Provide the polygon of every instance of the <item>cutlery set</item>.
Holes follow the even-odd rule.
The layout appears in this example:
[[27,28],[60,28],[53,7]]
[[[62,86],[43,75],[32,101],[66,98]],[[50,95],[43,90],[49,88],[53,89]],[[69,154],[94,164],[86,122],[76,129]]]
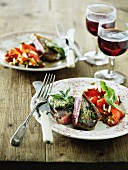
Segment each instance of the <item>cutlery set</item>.
[[73,68],[75,67],[76,57],[78,61],[79,60],[83,61],[87,59],[87,57],[82,54],[81,51],[78,46],[74,40],[74,36],[75,30],[74,28],[70,28],[67,32],[68,33],[65,33],[64,28],[62,25],[57,24],[56,26],[56,30],[57,34],[60,39],[65,39],[65,40],[67,47],[67,58],[66,56],[67,63],[67,67],[72,68]]
[[34,108],[33,109],[29,114],[25,120],[18,128],[12,137],[10,141],[11,145],[16,146],[20,146],[21,143],[24,137],[26,131],[27,125],[34,112],[37,111],[39,115],[41,118],[41,122],[43,134],[43,141],[46,143],[53,143],[53,137],[48,116],[49,111],[50,113],[50,108],[48,100],[50,92],[51,92],[54,80],[55,80],[55,75],[51,74],[46,74],[42,83],[42,85],[40,90],[38,94],[35,99],[35,103],[36,103]]
[[74,32],[75,30],[74,29],[70,29],[70,32],[72,33],[68,34],[67,32],[66,34],[62,25],[57,25],[56,27],[56,31],[58,36],[60,39],[64,39],[66,43],[67,47],[66,49],[67,55],[66,59],[67,63],[67,67],[72,68],[76,67],[75,66],[75,57],[76,59],[75,55],[74,50],[71,45],[71,40],[73,43],[74,39]]

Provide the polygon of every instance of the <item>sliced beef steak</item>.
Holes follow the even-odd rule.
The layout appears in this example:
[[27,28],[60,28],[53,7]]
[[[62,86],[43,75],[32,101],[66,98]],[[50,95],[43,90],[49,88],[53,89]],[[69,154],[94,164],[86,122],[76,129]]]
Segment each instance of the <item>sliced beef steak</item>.
[[47,38],[39,36],[40,35],[34,34],[33,33],[32,38],[33,44],[35,45],[36,49],[42,53],[45,60],[46,59],[48,61],[53,61],[57,60],[57,57],[58,53],[54,50],[50,48],[47,47],[45,41],[48,40]]
[[86,130],[90,130],[94,129],[97,122],[100,117],[100,113],[94,105],[95,104],[92,104],[88,97],[84,94],[83,93],[82,97],[77,97],[75,100],[74,105],[74,109],[72,117],[72,122],[74,126],[75,127]]
[[50,100],[50,104],[52,112],[52,114],[59,124],[64,124],[64,125],[72,123],[72,115],[74,107],[74,100],[75,100],[73,96],[68,95],[68,94],[70,90],[70,88],[68,89],[64,92],[65,91],[61,91],[59,92],[61,93],[52,95],[52,98]]
[[72,112],[67,110],[68,109],[60,109],[54,110],[56,109],[53,110],[52,108],[52,114],[53,116],[59,124],[61,124],[65,125],[73,123],[72,122]]

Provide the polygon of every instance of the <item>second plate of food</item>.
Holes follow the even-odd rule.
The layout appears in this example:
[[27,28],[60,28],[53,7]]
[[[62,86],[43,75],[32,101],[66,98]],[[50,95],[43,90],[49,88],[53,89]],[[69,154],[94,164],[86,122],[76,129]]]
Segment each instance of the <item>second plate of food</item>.
[[[57,46],[63,49],[66,55],[66,45],[64,40],[60,40],[57,36],[56,34],[52,33],[37,31],[24,31],[22,32],[18,32],[5,35],[1,37],[0,38],[0,64],[6,67],[19,70],[30,71],[50,71],[55,70],[62,69],[67,67],[66,56],[59,59],[57,58],[57,59],[53,61],[49,61],[46,59],[43,60],[43,67],[34,66],[30,67],[32,66],[25,67],[24,64],[18,64],[16,63],[16,59],[12,60],[13,62],[14,63],[5,61],[5,56],[6,52],[10,50],[11,49],[19,48],[20,50],[20,44],[25,43],[29,44],[30,42],[31,44],[31,38],[32,34],[34,34],[38,35],[42,37],[44,37],[49,40],[53,43],[57,44]],[[53,44],[50,44],[49,42],[46,44],[50,45],[50,49],[52,45]],[[75,62],[77,62],[77,56],[75,59]],[[26,57],[25,54],[23,54],[25,58]],[[7,60],[9,61],[11,57]],[[32,55],[34,54],[32,51]],[[55,50],[53,49],[52,49],[53,51]],[[58,57],[60,55],[56,56]],[[47,54],[47,51],[46,52]]]

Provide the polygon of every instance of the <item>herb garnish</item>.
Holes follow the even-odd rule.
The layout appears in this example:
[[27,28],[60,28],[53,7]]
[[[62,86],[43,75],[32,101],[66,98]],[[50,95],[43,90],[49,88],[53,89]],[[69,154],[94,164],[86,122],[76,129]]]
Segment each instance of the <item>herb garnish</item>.
[[54,106],[53,107],[57,109],[57,108],[60,109],[67,109],[69,111],[73,111],[75,98],[74,97],[69,95],[70,90],[70,86],[65,92],[63,91],[58,91],[61,93],[51,95],[52,97],[51,101],[50,99],[50,104]]
[[55,43],[49,40],[45,40],[45,42],[46,46],[54,50],[60,54],[61,56],[61,58],[65,58],[65,52],[63,48],[59,46]]
[[118,99],[116,94],[115,93],[114,88],[113,90],[110,86],[109,88],[104,81],[100,81],[100,85],[104,92],[105,90],[106,93],[104,95],[105,100],[107,103],[113,107],[118,109],[118,105],[114,103],[118,100],[116,99]]

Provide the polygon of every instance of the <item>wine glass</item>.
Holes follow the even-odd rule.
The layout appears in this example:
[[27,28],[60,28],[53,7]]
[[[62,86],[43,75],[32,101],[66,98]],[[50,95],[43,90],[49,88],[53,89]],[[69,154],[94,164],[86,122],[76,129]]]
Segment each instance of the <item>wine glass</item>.
[[125,53],[128,48],[128,23],[127,23],[123,21],[116,21],[115,26],[115,28],[110,28],[111,22],[107,22],[105,23],[103,22],[99,23],[98,34],[98,45],[101,51],[105,54],[109,56],[110,69],[109,67],[109,69],[97,71],[94,75],[95,78],[97,78],[109,80],[113,81],[119,84],[120,84],[124,83],[125,79],[125,76],[121,73],[114,70],[115,63],[115,59],[117,55],[118,56],[124,53]]
[[[103,21],[108,20],[112,21],[114,27],[114,25],[116,17],[116,8],[114,6],[106,4],[90,4],[92,5],[88,5],[86,9],[86,16],[85,21],[86,19],[86,25],[87,29],[92,35],[96,37],[98,32],[98,26],[100,21]],[[104,54],[102,52],[98,51],[98,48],[94,50],[96,51],[91,51],[84,54],[84,55],[86,59],[85,60],[89,63],[95,65],[101,65],[108,64],[108,58],[104,56]]]

